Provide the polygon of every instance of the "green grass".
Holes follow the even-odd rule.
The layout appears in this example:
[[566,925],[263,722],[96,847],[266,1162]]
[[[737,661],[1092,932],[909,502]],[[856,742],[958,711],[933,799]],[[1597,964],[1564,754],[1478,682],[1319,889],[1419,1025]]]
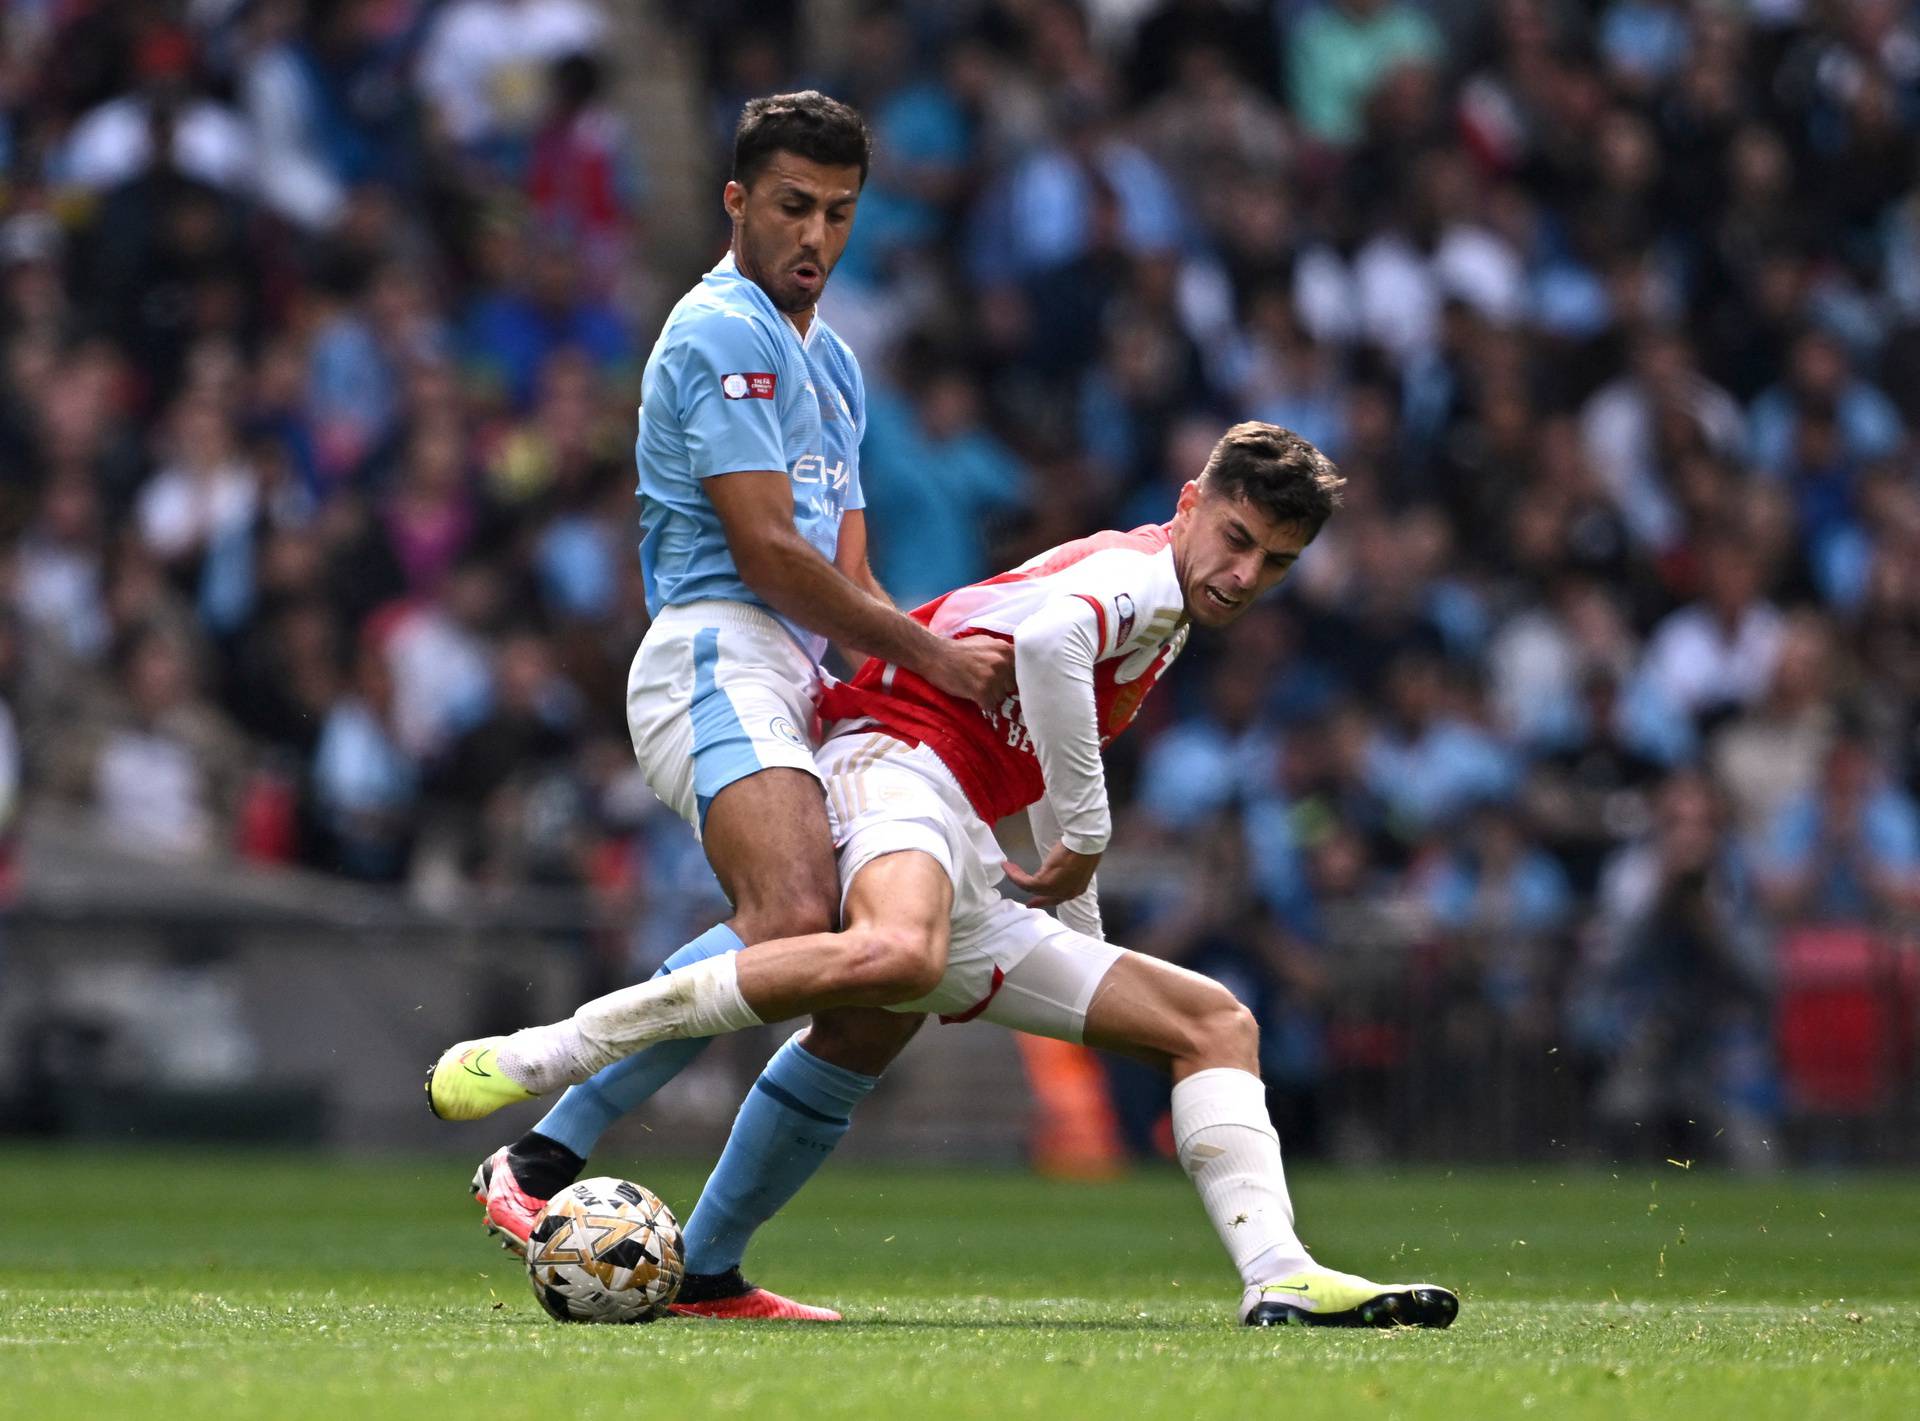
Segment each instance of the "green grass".
[[[1247,1332],[1231,1325],[1234,1285],[1186,1183],[1169,1168],[1106,1186],[1051,1184],[1016,1175],[832,1167],[756,1247],[752,1273],[799,1296],[839,1304],[850,1319],[840,1326],[671,1322],[643,1328],[561,1327],[540,1314],[518,1265],[486,1243],[459,1189],[470,1161],[351,1162],[239,1155],[206,1162],[170,1155],[0,1151],[0,1415],[21,1417],[258,1418],[600,1417],[1045,1417],[1354,1416],[1468,1420],[1530,1412],[1541,1417],[1854,1418],[1920,1415],[1920,1178],[1888,1176],[1748,1182],[1665,1166],[1598,1175],[1510,1172],[1301,1173],[1293,1185],[1305,1237],[1327,1263],[1379,1275],[1424,1275],[1459,1288],[1462,1318],[1448,1333]],[[688,1203],[695,1173],[600,1162]]]

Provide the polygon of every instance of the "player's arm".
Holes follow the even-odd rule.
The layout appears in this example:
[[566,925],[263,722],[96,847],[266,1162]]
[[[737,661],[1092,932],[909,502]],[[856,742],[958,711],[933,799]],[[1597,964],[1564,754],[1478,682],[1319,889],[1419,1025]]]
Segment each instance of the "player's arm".
[[834,564],[844,577],[873,597],[892,606],[898,606],[877,579],[870,566],[868,551],[868,533],[863,509],[849,509],[843,512]]
[[[1098,892],[1098,872],[1088,878],[1086,887],[1077,895],[1059,902],[1055,908],[1055,916],[1065,925],[1086,936],[1105,941],[1104,927]],[[1062,829],[1053,812],[1050,800],[1044,796],[1028,809],[1028,820],[1035,845],[1051,846],[1061,843]]]
[[1032,906],[1049,907],[1078,898],[1089,889],[1112,829],[1101,757],[1094,689],[1094,665],[1101,653],[1106,619],[1093,602],[1077,594],[1063,594],[1048,601],[1019,624],[1014,636],[1015,669],[1023,715],[1042,772],[1050,813],[1060,832],[1035,875],[1008,864],[1008,877],[1029,895]]
[[705,478],[704,488],[720,519],[740,579],[773,609],[834,642],[913,670],[946,692],[987,705],[997,704],[1011,686],[1011,662],[1004,645],[986,637],[954,641],[937,636],[875,594],[854,583],[807,542],[795,527],[790,481],[783,471],[744,471]]
[[[867,533],[863,510],[850,508],[844,511],[833,565],[854,585],[892,606],[898,606],[872,572],[867,554]],[[842,643],[835,643],[836,650],[848,666],[857,668],[863,658],[860,652]]]
[[803,538],[796,527],[773,369],[777,367],[767,334],[756,322],[727,315],[701,323],[674,353],[670,378],[696,476],[719,519],[740,579],[772,609],[834,642],[911,669],[948,693],[991,706],[1011,689],[1011,664],[1006,651],[977,638],[964,643],[942,639],[844,575]]

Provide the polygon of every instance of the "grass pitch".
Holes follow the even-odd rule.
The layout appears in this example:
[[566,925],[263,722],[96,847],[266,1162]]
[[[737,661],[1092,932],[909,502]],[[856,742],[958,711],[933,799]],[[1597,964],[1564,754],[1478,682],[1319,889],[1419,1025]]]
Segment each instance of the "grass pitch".
[[[1596,1174],[1487,1172],[1299,1173],[1293,1187],[1305,1237],[1327,1263],[1382,1277],[1429,1276],[1461,1291],[1464,1311],[1451,1332],[1246,1331],[1233,1326],[1234,1284],[1187,1183],[1170,1167],[1105,1186],[1054,1184],[1009,1174],[830,1168],[755,1248],[749,1275],[848,1313],[843,1325],[667,1323],[637,1328],[559,1326],[540,1313],[518,1265],[486,1242],[462,1188],[471,1160],[360,1162],[240,1155],[217,1158],[11,1150],[0,1156],[0,1415],[40,1418],[423,1418],[482,1415],[809,1418],[1326,1416],[1478,1419],[1530,1412],[1541,1417],[1859,1418],[1920,1415],[1920,1177],[1738,1181],[1669,1166]],[[595,1163],[653,1186],[685,1213],[699,1175],[609,1158]]]

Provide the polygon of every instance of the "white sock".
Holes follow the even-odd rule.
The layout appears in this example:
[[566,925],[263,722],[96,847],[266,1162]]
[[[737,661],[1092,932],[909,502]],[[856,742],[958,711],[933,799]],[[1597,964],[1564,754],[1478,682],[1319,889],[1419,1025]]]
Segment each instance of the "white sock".
[[683,967],[666,975],[604,995],[578,1008],[572,1019],[597,1070],[657,1041],[716,1036],[763,1023],[740,994],[736,952],[726,952]]
[[1178,1158],[1192,1180],[1217,1233],[1245,1285],[1269,1281],[1316,1266],[1294,1233],[1293,1210],[1286,1186],[1277,1136],[1266,1111],[1264,1086],[1256,1075],[1233,1068],[1214,1068],[1193,1073],[1173,1086],[1172,1125]]
[[537,1094],[545,1094],[564,1086],[584,1081],[599,1068],[591,1062],[592,1051],[571,1019],[522,1029],[508,1036],[498,1051],[497,1059],[500,1067],[510,1078]]

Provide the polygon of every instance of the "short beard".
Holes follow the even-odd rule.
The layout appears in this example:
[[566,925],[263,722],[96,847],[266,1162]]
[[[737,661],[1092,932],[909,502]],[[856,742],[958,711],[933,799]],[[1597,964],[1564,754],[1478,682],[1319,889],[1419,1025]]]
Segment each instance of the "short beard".
[[769,299],[781,313],[790,316],[812,309],[817,302],[818,296],[806,296],[794,303],[784,302],[771,291],[764,287],[762,288]]
[[[785,315],[791,316],[809,310],[817,303],[818,295],[809,297],[802,293],[798,301],[791,304],[778,295],[768,283],[769,274],[757,260],[752,260],[752,270],[743,269],[743,273],[757,284],[776,309]],[[740,235],[739,245],[741,252],[751,256],[752,246],[744,227]],[[820,289],[824,290],[825,281],[824,270]]]

